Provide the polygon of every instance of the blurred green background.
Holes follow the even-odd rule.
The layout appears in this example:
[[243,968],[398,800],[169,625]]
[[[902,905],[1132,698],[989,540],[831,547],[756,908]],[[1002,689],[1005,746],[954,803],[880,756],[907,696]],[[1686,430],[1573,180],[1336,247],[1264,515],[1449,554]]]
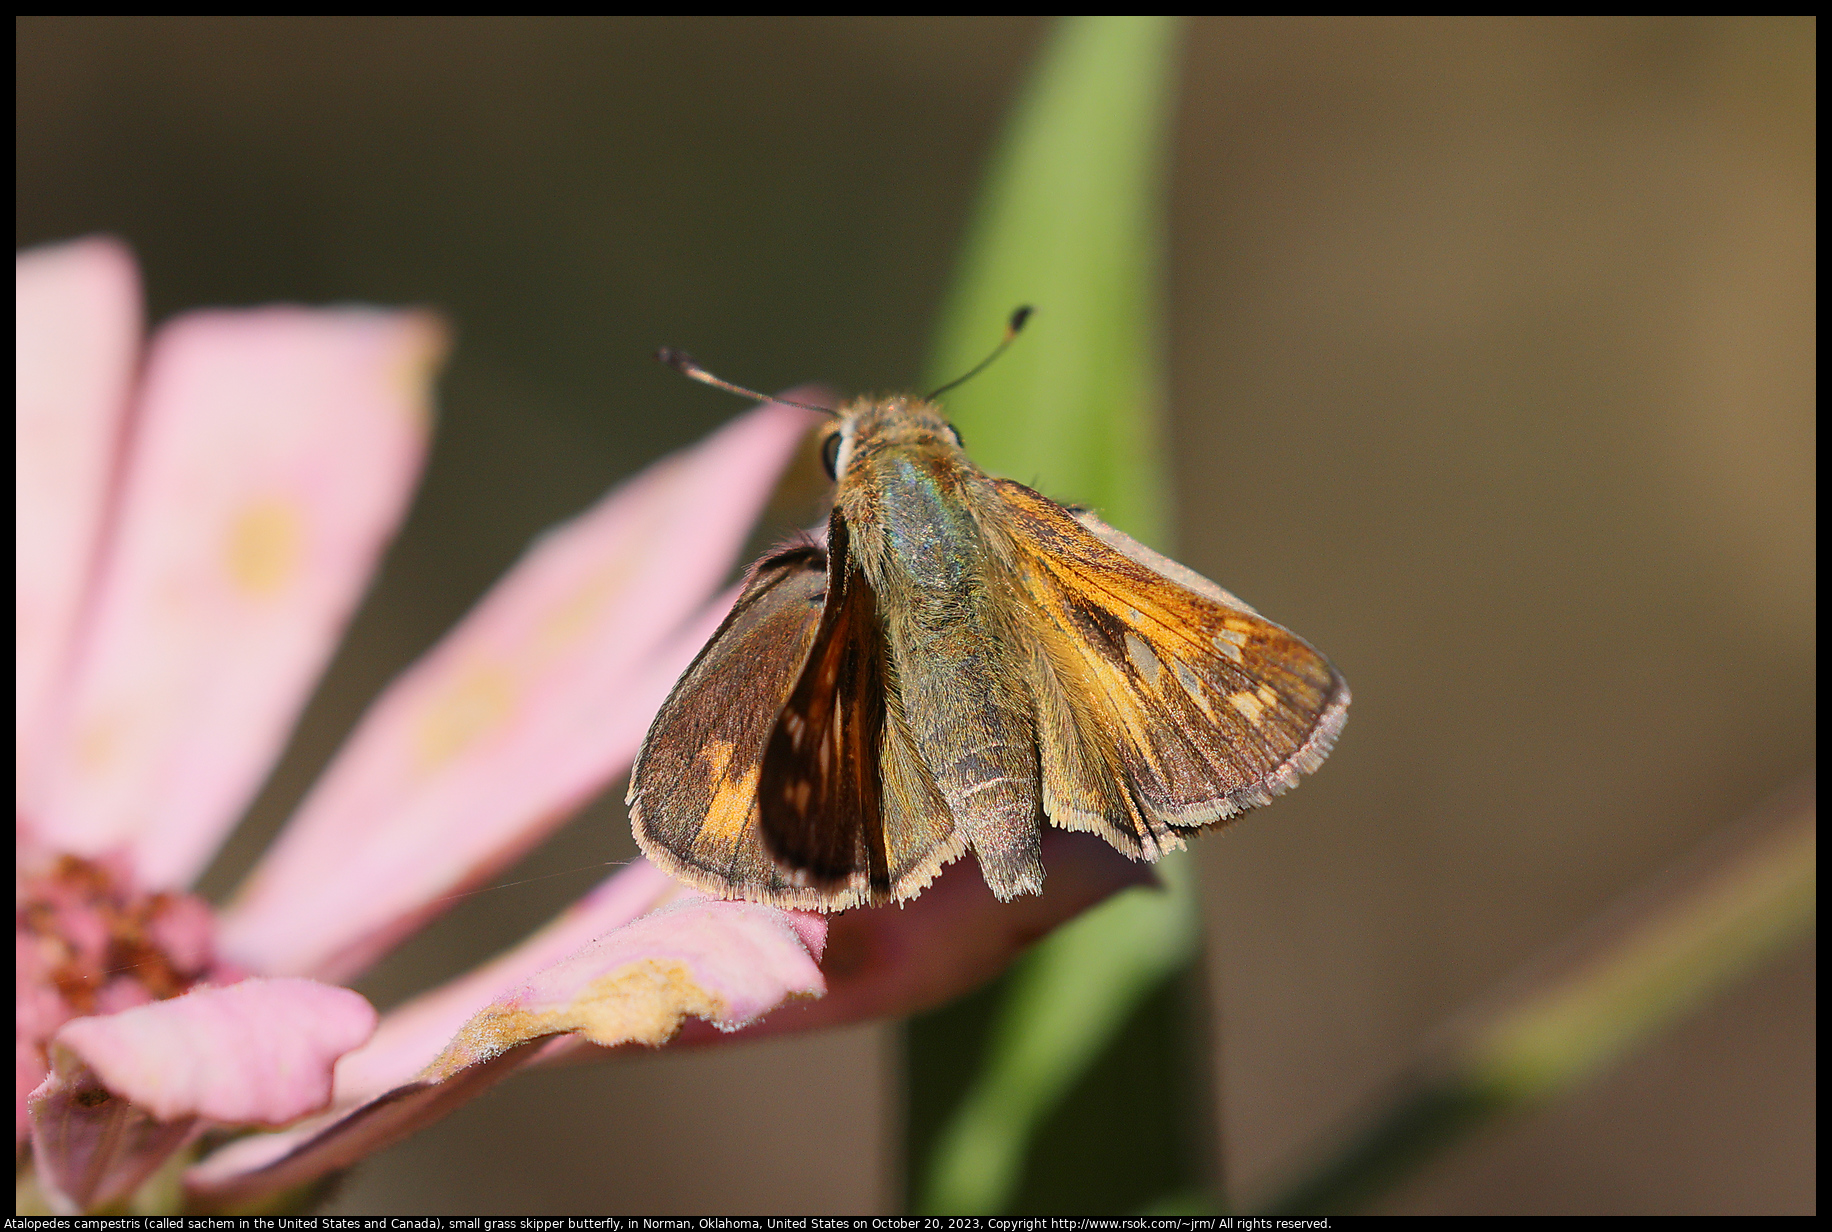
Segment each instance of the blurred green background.
[[[1186,28],[1170,180],[1168,409],[1180,556],[1328,651],[1355,686],[1354,718],[1326,769],[1291,798],[1194,848],[1201,866],[1222,1172],[1248,1192],[1360,1107],[1440,1023],[1620,894],[1811,766],[1815,749],[1815,24],[1808,19],[1539,21],[1203,20]],[[17,25],[17,242],[114,231],[140,254],[154,319],[200,304],[354,300],[434,304],[458,327],[439,436],[420,498],[293,748],[207,885],[231,885],[375,691],[472,603],[536,532],[738,409],[649,362],[655,344],[684,345],[730,378],[767,389],[816,378],[851,393],[918,381],[986,158],[1047,26],[1031,20],[23,19]],[[356,1212],[863,1212],[899,1204],[896,1028],[878,1027],[520,1077],[355,1173],[331,1208]],[[1391,1212],[1805,1212],[1815,1205],[1815,955],[1806,947],[1768,969],[1573,1099],[1479,1135],[1383,1201]],[[606,801],[502,881],[546,878],[472,897],[364,982],[385,1005],[517,938],[633,851],[619,806]]]

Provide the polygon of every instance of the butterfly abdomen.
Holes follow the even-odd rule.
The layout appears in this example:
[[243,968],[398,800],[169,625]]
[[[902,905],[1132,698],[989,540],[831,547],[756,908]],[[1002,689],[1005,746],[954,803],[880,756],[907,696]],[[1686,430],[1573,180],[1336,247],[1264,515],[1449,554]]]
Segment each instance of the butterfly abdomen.
[[990,886],[1001,899],[1041,890],[1042,877],[1038,826],[1041,816],[1037,736],[1029,698],[1013,694],[1006,684],[1013,676],[1003,659],[1008,650],[967,619],[939,639],[925,638],[929,645],[946,644],[942,653],[898,653],[915,647],[909,627],[887,639],[899,663],[898,686],[915,745],[953,819],[955,828],[966,835]]

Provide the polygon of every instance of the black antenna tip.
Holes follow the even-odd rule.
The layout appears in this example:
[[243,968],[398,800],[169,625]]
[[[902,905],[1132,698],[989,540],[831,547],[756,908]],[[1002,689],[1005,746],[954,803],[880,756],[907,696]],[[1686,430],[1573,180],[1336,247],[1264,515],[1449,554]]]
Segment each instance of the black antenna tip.
[[663,346],[654,353],[654,359],[680,373],[699,366],[690,355],[676,348]]
[[941,394],[956,387],[975,376],[986,368],[1008,348],[1023,327],[1033,311],[1031,305],[1022,305],[1013,311],[1009,319],[1004,337],[988,356],[969,371],[929,393],[926,400],[933,400]]

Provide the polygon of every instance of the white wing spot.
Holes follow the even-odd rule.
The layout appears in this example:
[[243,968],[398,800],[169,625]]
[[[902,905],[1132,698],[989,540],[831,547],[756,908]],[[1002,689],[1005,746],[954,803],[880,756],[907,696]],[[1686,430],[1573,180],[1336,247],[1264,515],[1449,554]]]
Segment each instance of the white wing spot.
[[1135,669],[1148,685],[1156,686],[1161,670],[1161,664],[1149,645],[1130,631],[1124,635],[1128,658]]
[[1263,705],[1259,697],[1251,691],[1240,691],[1229,695],[1228,702],[1251,723],[1258,724],[1263,710]]
[[1174,670],[1179,683],[1190,698],[1210,720],[1214,722],[1215,716],[1210,707],[1205,690],[1195,675],[1186,664],[1179,660],[1173,660]]

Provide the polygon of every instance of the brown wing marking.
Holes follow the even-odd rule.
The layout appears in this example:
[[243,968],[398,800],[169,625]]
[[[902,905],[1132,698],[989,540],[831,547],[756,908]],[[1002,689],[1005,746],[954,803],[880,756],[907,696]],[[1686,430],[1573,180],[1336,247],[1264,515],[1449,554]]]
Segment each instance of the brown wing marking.
[[805,664],[776,721],[765,746],[758,792],[763,845],[795,883],[848,902],[888,898],[891,884],[880,807],[882,794],[879,753],[885,718],[885,655],[877,621],[875,597],[863,574],[849,563],[847,525],[837,509],[830,520],[827,603]]
[[1057,825],[1099,832],[1123,851],[1154,860],[1161,850],[1183,845],[1175,830],[1212,825],[1271,799],[1321,764],[1345,719],[1350,692],[1338,672],[1308,644],[1185,568],[1173,565],[1088,515],[1078,517],[1019,483],[996,481],[1014,522],[1011,537],[1039,616],[1038,711],[1043,733],[1046,810]]

